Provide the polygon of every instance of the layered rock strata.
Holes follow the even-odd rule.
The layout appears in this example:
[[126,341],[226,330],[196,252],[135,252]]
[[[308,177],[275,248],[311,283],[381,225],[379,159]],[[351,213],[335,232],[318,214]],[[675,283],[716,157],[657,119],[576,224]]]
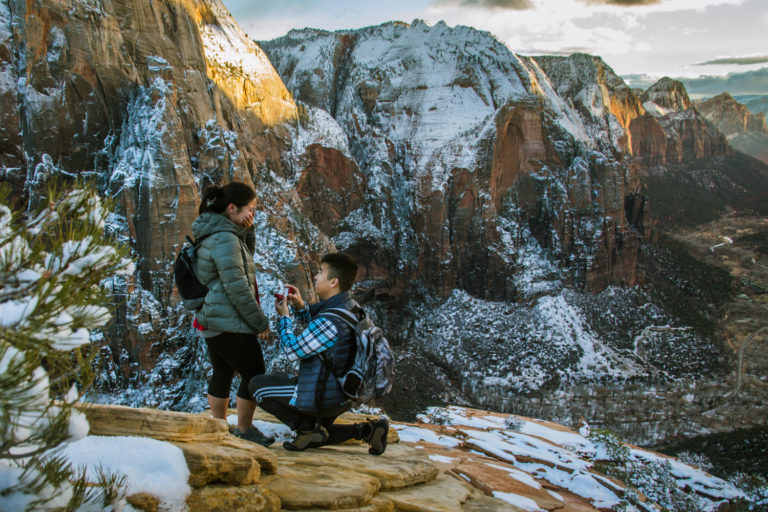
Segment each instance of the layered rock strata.
[[[612,133],[615,147],[621,150],[634,178],[633,183],[639,194],[633,197],[635,205],[643,205],[647,216],[642,222],[645,234],[653,226],[672,223],[694,224],[711,220],[723,212],[725,205],[738,209],[749,208],[764,211],[764,196],[762,192],[768,184],[768,168],[732,150],[738,137],[728,134],[734,125],[755,127],[761,123],[730,103],[727,109],[733,115],[725,116],[733,120],[719,125],[717,119],[724,119],[724,114],[716,114],[711,110],[701,111],[698,105],[691,101],[682,83],[668,78],[663,78],[644,91],[632,90],[597,57],[576,54],[569,57],[540,57],[536,59],[559,93],[572,101],[587,123],[592,137],[600,139],[600,133]],[[760,159],[764,144],[756,144],[745,152]],[[763,137],[753,130],[750,135],[739,136],[745,141]],[[724,108],[713,106],[724,102],[719,100],[711,107],[722,113]],[[747,149],[743,145],[735,148],[741,151]]]
[[[356,443],[292,453],[280,447],[264,448],[232,437],[225,422],[204,416],[89,404],[82,406],[91,426],[91,435],[135,435],[167,440],[182,448],[189,467],[192,490],[186,501],[189,510],[235,510],[258,511],[295,510],[340,510],[372,512],[402,510],[425,512],[514,511],[536,509],[566,512],[608,510],[612,501],[632,492],[622,482],[608,478],[593,469],[588,459],[595,456],[593,443],[571,430],[549,422],[452,407],[443,412],[452,418],[450,425],[416,424],[393,424],[387,451],[380,457],[368,455],[365,447]],[[738,494],[733,489],[669,458],[676,465],[675,475],[714,501]],[[237,458],[228,461],[223,448],[236,445],[238,452],[262,470],[235,480]],[[156,510],[158,499],[145,493],[128,496],[128,501],[138,510]],[[640,494],[638,505],[641,510],[660,510]],[[658,455],[634,449],[637,457],[658,460]],[[276,420],[262,412],[256,416],[263,426]],[[361,421],[361,416],[345,415],[342,421]],[[398,440],[397,431],[411,441]]]
[[636,119],[630,126],[633,144],[632,153],[639,166],[643,168],[661,167],[685,162],[705,160],[719,155],[728,154],[731,150],[723,134],[695,110],[682,83],[668,78],[663,78],[643,93],[640,99],[648,115]]
[[[424,452],[399,444],[396,431],[391,429],[389,437],[390,446],[384,455],[379,457],[368,455],[365,448],[355,444],[304,452],[291,452],[275,447],[268,449],[232,436],[225,422],[200,415],[90,404],[82,406],[90,425],[90,435],[109,436],[142,436],[170,442],[182,449],[190,471],[189,484],[192,489],[186,501],[189,511],[234,510],[260,512],[284,510],[343,510],[371,512],[401,510],[475,510],[462,505],[480,503],[489,511],[509,510],[504,502],[484,496],[452,477],[436,485],[439,470]],[[139,510],[157,510],[159,499],[143,492],[127,497],[128,502]],[[263,413],[256,416],[262,420],[277,421]],[[360,417],[349,415],[343,421],[360,421]]]

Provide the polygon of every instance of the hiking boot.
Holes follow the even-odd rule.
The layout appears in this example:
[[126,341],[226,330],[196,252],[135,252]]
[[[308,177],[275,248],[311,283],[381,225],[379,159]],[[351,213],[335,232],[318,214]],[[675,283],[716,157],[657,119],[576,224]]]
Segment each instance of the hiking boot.
[[288,450],[293,451],[303,451],[307,449],[322,446],[324,442],[328,440],[329,435],[326,429],[322,425],[318,425],[312,430],[304,430],[296,431],[295,437],[293,440],[284,442],[283,447]]
[[387,447],[387,438],[389,427],[388,420],[384,418],[373,420],[368,420],[368,426],[370,430],[368,434],[363,436],[363,440],[369,445],[369,454],[376,455],[380,455],[384,453]]
[[234,428],[233,435],[239,438],[267,447],[271,445],[275,442],[274,438],[265,436],[263,433],[256,428],[252,426],[245,432],[240,431],[238,428]]

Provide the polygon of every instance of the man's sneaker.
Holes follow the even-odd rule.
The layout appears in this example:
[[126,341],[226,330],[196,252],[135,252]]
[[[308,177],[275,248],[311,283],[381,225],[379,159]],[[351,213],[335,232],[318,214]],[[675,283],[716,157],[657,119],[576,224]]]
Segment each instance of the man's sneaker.
[[240,431],[237,427],[232,434],[242,439],[267,447],[271,445],[275,442],[274,438],[265,436],[263,433],[256,428],[252,426],[245,432]]
[[293,451],[303,451],[308,448],[312,448],[320,446],[326,441],[328,440],[329,435],[326,429],[320,425],[316,425],[313,430],[304,430],[297,431],[293,440],[284,442],[283,447],[288,450]]
[[371,431],[362,439],[369,445],[369,454],[376,455],[380,455],[384,453],[387,447],[387,439],[389,427],[388,420],[384,418],[373,420],[368,419],[368,425]]

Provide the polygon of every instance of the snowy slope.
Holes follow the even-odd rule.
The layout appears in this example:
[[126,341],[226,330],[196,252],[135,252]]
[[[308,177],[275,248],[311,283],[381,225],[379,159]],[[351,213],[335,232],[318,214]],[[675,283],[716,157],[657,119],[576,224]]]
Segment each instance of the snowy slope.
[[269,60],[253,41],[248,38],[223,5],[219,2],[214,1],[208,4],[216,19],[216,23],[200,23],[200,33],[204,48],[206,59],[221,66],[229,66],[241,77],[257,83],[262,79],[271,78],[275,72]]
[[479,144],[493,126],[496,111],[510,101],[540,98],[556,113],[558,121],[570,133],[587,144],[586,130],[578,116],[554,91],[541,71],[525,62],[489,33],[461,26],[451,28],[442,22],[433,26],[417,21],[412,25],[389,23],[356,31],[329,32],[309,29],[291,31],[285,37],[261,43],[289,89],[298,98],[331,113],[344,130],[367,147],[365,154],[357,154],[358,164],[376,174],[375,169],[392,160],[385,138],[403,144],[401,151],[406,158],[398,163],[410,179],[429,174],[436,189],[442,188],[447,178],[447,171],[455,167],[472,169],[478,165]]
[[[440,446],[453,457],[431,456],[432,460],[451,466],[454,473],[467,479],[473,474],[458,463],[462,456],[456,446],[497,459],[497,467],[522,484],[516,492],[492,492],[496,496],[523,510],[539,511],[545,509],[534,500],[542,484],[554,490],[549,493],[561,502],[565,501],[559,493],[572,493],[586,500],[593,506],[600,509],[633,511],[680,510],[716,511],[725,501],[744,499],[745,494],[732,484],[678,460],[624,444],[609,433],[591,432],[588,425],[583,425],[578,432],[536,419],[490,413],[458,407],[432,408],[418,418],[424,425],[395,425],[401,440],[423,446],[429,452]],[[609,478],[602,472],[616,471],[622,474],[625,484]],[[645,494],[650,499],[640,500],[637,491]]]
[[461,375],[462,390],[476,403],[491,403],[508,411],[513,405],[515,395],[560,386],[568,387],[575,384],[617,382],[647,377],[663,382],[707,373],[717,364],[720,351],[707,340],[699,337],[652,303],[648,296],[636,289],[609,288],[595,297],[563,288],[556,292],[541,295],[525,304],[483,301],[456,289],[448,300],[417,307],[415,321],[404,336],[414,341],[413,348],[433,355],[455,375]]

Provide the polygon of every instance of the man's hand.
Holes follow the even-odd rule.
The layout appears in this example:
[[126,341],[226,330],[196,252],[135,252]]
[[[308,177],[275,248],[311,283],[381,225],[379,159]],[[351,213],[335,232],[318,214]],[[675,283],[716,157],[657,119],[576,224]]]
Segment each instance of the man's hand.
[[297,310],[304,308],[304,302],[297,287],[290,285],[286,285],[289,290],[287,297],[290,301],[292,306]]
[[268,341],[271,337],[271,331],[269,328],[264,331],[257,334],[258,339],[262,341]]
[[281,316],[289,316],[290,313],[287,301],[289,298],[285,297],[281,300],[276,301],[275,305],[275,309],[277,313]]

